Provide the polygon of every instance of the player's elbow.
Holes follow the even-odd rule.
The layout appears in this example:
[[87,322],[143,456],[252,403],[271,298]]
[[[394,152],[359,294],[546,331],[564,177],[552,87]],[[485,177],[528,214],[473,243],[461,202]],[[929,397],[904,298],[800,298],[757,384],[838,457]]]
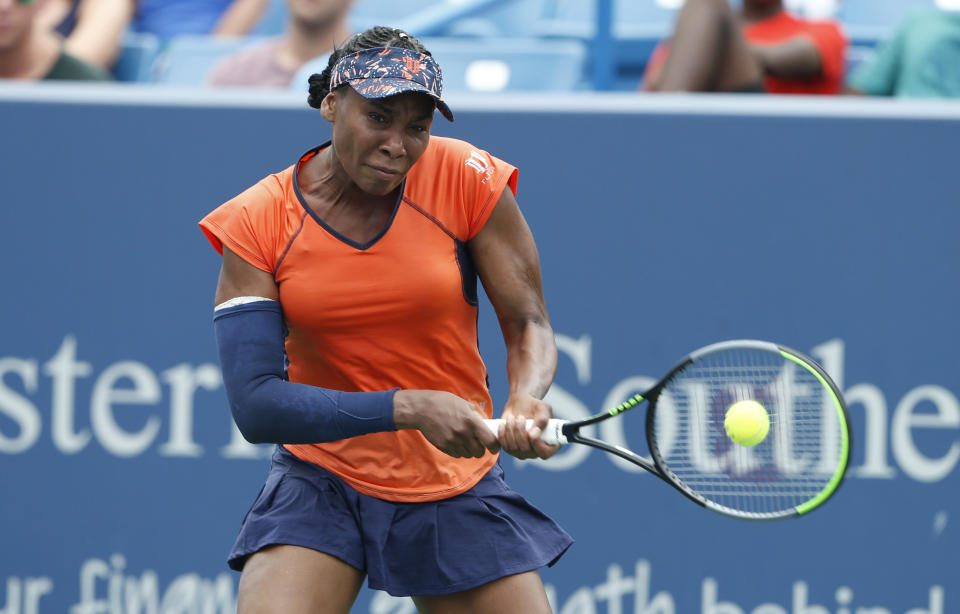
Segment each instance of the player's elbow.
[[228,399],[233,419],[239,431],[246,441],[253,444],[278,443],[275,439],[273,431],[268,402],[269,395],[264,393],[263,387],[250,385],[233,391],[233,394],[228,394]]
[[254,444],[277,443],[270,441],[269,428],[264,419],[263,412],[251,407],[248,403],[242,402],[240,403],[231,403],[231,412],[235,423],[240,433],[247,442]]

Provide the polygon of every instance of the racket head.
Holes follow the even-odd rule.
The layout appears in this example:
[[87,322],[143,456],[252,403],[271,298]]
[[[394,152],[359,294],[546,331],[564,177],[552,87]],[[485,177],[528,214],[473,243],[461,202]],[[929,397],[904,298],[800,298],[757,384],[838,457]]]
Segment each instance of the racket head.
[[[766,341],[735,340],[712,344],[690,354],[670,371],[647,396],[647,441],[653,462],[662,477],[698,504],[723,515],[750,520],[773,520],[803,515],[822,505],[838,490],[849,464],[851,445],[848,413],[842,395],[828,375],[814,360],[795,350]],[[723,428],[726,411],[734,402],[753,399],[763,405],[769,417],[769,432],[758,444],[748,447],[734,443]]]

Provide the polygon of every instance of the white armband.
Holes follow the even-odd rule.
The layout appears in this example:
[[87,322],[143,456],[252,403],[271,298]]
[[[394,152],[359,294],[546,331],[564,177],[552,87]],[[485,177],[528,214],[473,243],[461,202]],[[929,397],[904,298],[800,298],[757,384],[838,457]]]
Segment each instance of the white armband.
[[250,303],[262,301],[268,301],[275,302],[274,299],[270,299],[256,296],[243,296],[230,299],[216,306],[214,312],[224,309]]

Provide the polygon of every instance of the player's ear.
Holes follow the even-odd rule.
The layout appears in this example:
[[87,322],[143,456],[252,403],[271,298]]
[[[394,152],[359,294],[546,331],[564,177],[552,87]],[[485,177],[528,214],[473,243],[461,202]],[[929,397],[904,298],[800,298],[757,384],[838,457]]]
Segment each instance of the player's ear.
[[336,92],[331,92],[323,98],[320,109],[322,117],[329,122],[334,122],[336,115],[336,100],[338,96]]

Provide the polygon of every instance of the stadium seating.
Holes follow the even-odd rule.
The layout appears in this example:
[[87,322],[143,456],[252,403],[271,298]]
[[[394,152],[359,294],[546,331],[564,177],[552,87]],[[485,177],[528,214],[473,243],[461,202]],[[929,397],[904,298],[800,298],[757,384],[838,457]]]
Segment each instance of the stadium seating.
[[[422,41],[443,68],[444,92],[571,91],[585,87],[584,72],[587,53],[585,45],[578,41],[548,41],[535,39],[503,38],[484,39],[449,37],[437,38],[423,37]],[[306,92],[308,79],[311,74],[322,71],[327,64],[328,55],[314,59],[299,70],[291,82],[291,89]]]
[[404,29],[420,37],[443,36],[472,36],[476,37],[527,36],[531,35],[530,25],[541,18],[546,6],[555,0],[416,0],[412,2],[396,3],[379,0],[361,0],[354,7],[351,16],[351,23],[355,30],[362,30],[373,25],[387,25]]
[[270,36],[282,34],[286,28],[287,18],[287,0],[269,0],[266,10],[256,27],[252,30],[251,34],[258,36]]
[[453,4],[444,0],[406,0],[402,2],[391,0],[356,0],[351,10],[351,22],[360,30],[376,25],[393,26],[400,27],[400,23],[404,18],[422,11],[431,9],[438,5]]
[[[614,81],[606,86],[621,90],[635,90],[647,61],[657,43],[671,32],[677,10],[682,4],[682,0],[612,0],[611,37],[610,53],[614,66],[612,77]],[[596,35],[596,20],[597,0],[549,0],[541,18],[531,26],[537,36],[547,39],[575,39],[592,46]],[[596,62],[596,55],[591,59]]]
[[[682,6],[682,0],[613,0],[613,23],[614,35],[621,38],[649,34],[653,29],[663,33],[673,24],[677,7]],[[572,36],[580,38],[593,36],[595,31],[594,22],[597,0],[551,0],[546,7],[536,29],[541,35],[560,36]]]
[[881,28],[886,31],[897,25],[913,10],[917,8],[935,6],[934,0],[844,0],[840,4],[837,14],[837,18],[850,28],[869,27]]
[[450,92],[553,91],[570,91],[583,87],[587,49],[580,41],[555,41],[531,39],[507,38],[478,40],[453,38],[424,38],[423,42],[443,68],[445,90]]
[[849,76],[857,67],[873,59],[876,54],[876,42],[860,41],[852,44],[848,47],[846,54],[845,74]]
[[118,56],[112,70],[113,75],[118,81],[131,82],[145,82],[152,80],[152,68],[160,48],[160,39],[153,34],[145,33],[128,32],[125,36]]
[[308,79],[312,74],[321,72],[328,65],[329,54],[325,54],[308,62],[297,71],[291,80],[290,89],[299,91],[305,94],[309,91]]
[[203,85],[209,73],[220,59],[246,46],[258,41],[260,37],[241,37],[229,38],[198,35],[183,35],[169,39],[164,45],[153,65],[152,80],[157,83],[172,85]]
[[[602,0],[408,0],[402,3],[391,0],[356,0],[350,16],[351,29],[359,31],[373,25],[395,25],[424,39],[444,66],[448,91],[552,91],[578,89],[592,86],[584,77],[594,71],[585,64],[605,57],[595,45],[597,3]],[[199,36],[181,36],[162,44],[146,34],[129,34],[114,72],[118,80],[188,85],[201,85],[218,59],[262,37],[282,33],[286,18],[286,0],[271,0],[267,13],[250,37],[224,40]],[[609,48],[615,66],[614,89],[635,89],[654,45],[670,33],[682,0],[612,0],[612,43]],[[934,0],[838,0],[836,17],[843,22],[851,40],[848,68],[852,68],[872,56],[875,47],[913,8],[935,5]],[[326,59],[321,57],[294,79],[295,87],[306,88],[306,77],[321,68]],[[829,0],[787,0],[792,9],[803,12],[804,2],[818,2],[818,7],[832,6]]]

